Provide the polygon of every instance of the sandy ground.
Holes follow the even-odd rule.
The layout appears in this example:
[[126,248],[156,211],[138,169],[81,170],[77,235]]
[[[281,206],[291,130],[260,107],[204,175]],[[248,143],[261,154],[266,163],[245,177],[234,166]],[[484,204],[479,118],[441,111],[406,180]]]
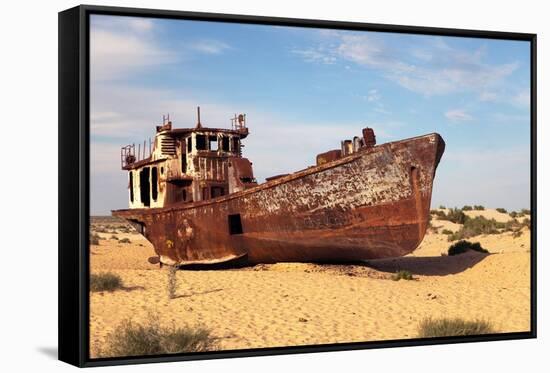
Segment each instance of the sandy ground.
[[[221,349],[236,349],[411,338],[417,337],[418,322],[427,317],[459,317],[470,320],[479,319],[490,321],[498,332],[528,331],[530,324],[530,299],[529,276],[530,269],[529,230],[516,239],[509,233],[476,237],[472,239],[491,251],[490,255],[471,253],[450,257],[443,255],[450,244],[444,234],[428,233],[419,248],[409,256],[393,259],[373,260],[363,265],[320,265],[304,263],[284,263],[227,270],[181,270],[177,272],[178,288],[176,299],[169,299],[167,289],[169,271],[148,263],[147,258],[154,255],[153,247],[138,233],[120,233],[118,225],[99,223],[93,225],[108,232],[100,233],[100,245],[91,245],[91,273],[112,272],[122,276],[125,289],[112,292],[90,293],[91,356],[98,357],[107,335],[123,320],[130,318],[136,322],[144,322],[150,314],[159,316],[161,323],[180,326],[203,326],[211,329]],[[393,281],[390,276],[398,270],[407,270],[414,274],[414,281]],[[460,227],[435,220],[433,226],[444,225],[448,229]],[[131,243],[118,243],[121,238],[128,238]]]

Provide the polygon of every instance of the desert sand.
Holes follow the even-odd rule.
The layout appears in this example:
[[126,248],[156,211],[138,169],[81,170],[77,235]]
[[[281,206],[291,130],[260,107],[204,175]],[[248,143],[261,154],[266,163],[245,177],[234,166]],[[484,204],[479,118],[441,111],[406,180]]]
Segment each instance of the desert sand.
[[[223,270],[181,270],[176,273],[179,285],[175,299],[169,299],[167,288],[169,270],[149,263],[146,259],[155,255],[151,244],[140,235],[126,228],[125,224],[94,219],[92,228],[101,238],[98,245],[91,245],[91,273],[112,272],[121,276],[125,289],[111,292],[90,293],[90,307],[91,357],[100,357],[107,336],[122,321],[129,318],[138,323],[152,314],[158,316],[163,324],[181,326],[202,326],[210,329],[219,342],[219,349],[238,349],[416,338],[419,321],[425,318],[458,317],[469,320],[488,320],[498,332],[528,331],[530,327],[530,232],[526,227],[518,238],[509,233],[472,237],[470,241],[479,242],[490,251],[489,255],[471,252],[456,256],[444,256],[450,244],[446,236],[430,230],[417,250],[406,257],[374,260],[354,265],[322,265],[306,263],[284,263]],[[399,270],[409,270],[415,280],[392,281],[392,275]],[[431,226],[457,231],[461,225],[434,219]],[[492,209],[481,213],[505,219]],[[122,238],[128,238],[131,243],[119,243]]]

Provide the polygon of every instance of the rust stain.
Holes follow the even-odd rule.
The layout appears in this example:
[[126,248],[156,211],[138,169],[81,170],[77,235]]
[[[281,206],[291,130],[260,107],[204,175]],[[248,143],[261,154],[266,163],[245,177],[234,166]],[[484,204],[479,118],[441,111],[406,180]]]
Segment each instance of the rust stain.
[[267,263],[283,261],[346,261],[407,255],[419,245],[427,229],[433,179],[445,146],[443,139],[435,133],[394,142],[377,145],[374,130],[364,128],[361,135],[341,142],[341,148],[316,155],[316,165],[294,173],[272,176],[259,185],[254,177],[252,163],[242,156],[242,142],[249,134],[244,115],[234,116],[231,129],[205,127],[199,120],[194,128],[173,129],[169,120],[158,126],[148,154],[139,146],[131,145],[121,148],[121,166],[129,175],[129,209],[113,211],[113,215],[126,218],[153,244],[161,263],[176,265],[244,260],[250,263]]

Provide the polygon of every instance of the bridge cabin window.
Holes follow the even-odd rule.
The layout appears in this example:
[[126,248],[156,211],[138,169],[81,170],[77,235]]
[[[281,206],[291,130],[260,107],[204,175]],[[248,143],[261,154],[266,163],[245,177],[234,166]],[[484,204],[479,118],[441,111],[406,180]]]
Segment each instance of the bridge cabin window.
[[196,149],[199,150],[207,150],[206,136],[205,135],[197,134],[195,139],[196,141]]
[[225,152],[229,152],[230,151],[229,138],[230,137],[224,136],[221,139],[221,150]]
[[152,198],[156,203],[158,196],[158,171],[157,167],[153,167],[151,171],[151,176]]
[[218,149],[218,140],[217,136],[209,136],[209,147],[211,151],[217,151]]
[[144,206],[149,207],[150,205],[150,171],[149,167],[144,167],[139,173],[140,198]]
[[[185,174],[187,170],[187,153],[189,152],[188,148],[185,144],[185,141],[184,144],[183,148],[181,152],[181,172]],[[188,140],[187,142],[189,142]]]
[[130,200],[133,204],[134,200],[134,186],[133,177],[133,173],[131,170],[129,173],[129,182],[130,196]]
[[240,142],[238,137],[233,137],[232,140],[232,147],[233,153],[241,155]]
[[192,138],[190,135],[187,139],[187,144],[186,151],[187,153],[191,153],[192,151]]

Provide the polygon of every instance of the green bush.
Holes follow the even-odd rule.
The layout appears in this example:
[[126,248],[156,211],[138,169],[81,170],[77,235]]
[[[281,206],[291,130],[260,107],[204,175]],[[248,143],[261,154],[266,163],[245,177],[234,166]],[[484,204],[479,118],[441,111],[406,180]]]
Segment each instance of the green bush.
[[119,240],[119,238],[117,236],[113,235],[112,234],[111,239],[115,240]]
[[450,221],[457,224],[464,224],[465,222],[468,218],[461,209],[455,208],[453,208],[449,210],[447,214],[443,214],[443,216],[439,216],[440,220],[445,220]]
[[199,327],[189,328],[191,327],[179,328],[174,326],[168,327],[162,327],[157,317],[150,316],[145,324],[138,324],[133,322],[129,319],[124,321],[116,327],[114,331],[107,338],[107,349],[101,353],[107,356],[137,356],[181,353],[210,351],[218,349],[217,341],[211,334],[210,330]]
[[446,337],[447,336],[458,336],[475,335],[490,334],[495,332],[491,324],[487,321],[480,320],[468,321],[458,318],[445,318],[436,320],[431,318],[428,318],[421,321],[418,328],[418,334],[420,338]]
[[474,204],[473,209],[477,211],[481,211],[485,210],[485,207],[481,205],[475,205]]
[[517,212],[513,211],[512,210],[509,214],[510,217],[514,218],[518,217],[519,214]]
[[443,205],[440,205],[439,208],[440,209],[444,210],[445,209],[447,208]]
[[500,223],[493,219],[487,219],[482,216],[477,216],[473,218],[467,218],[464,223],[463,227],[456,232],[448,236],[449,241],[461,240],[483,234],[498,234],[500,229],[506,229],[506,223]]
[[409,280],[413,280],[413,276],[411,272],[406,270],[399,270],[392,276],[392,280],[397,281],[402,280],[400,279]]
[[442,232],[442,234],[447,235],[452,235],[453,233],[452,231],[447,229],[443,229]]
[[448,254],[449,256],[458,255],[466,252],[470,250],[476,251],[482,253],[489,253],[487,249],[482,248],[479,242],[472,243],[472,242],[464,240],[461,240],[450,246],[448,250]]
[[463,206],[462,211],[472,211],[473,209],[473,207],[468,205],[464,205],[466,206]]
[[496,208],[496,211],[501,213],[505,213],[506,215],[507,211],[507,210],[503,208]]
[[445,212],[440,210],[433,210],[433,214],[438,217],[439,220],[445,220],[446,216]]
[[128,244],[132,242],[127,238],[123,238],[119,240],[119,243],[126,243]]
[[108,291],[112,291],[123,288],[123,284],[121,279],[118,275],[108,272],[103,272],[105,273],[93,274],[90,275],[90,290],[93,292]]
[[523,209],[522,208],[521,213],[525,215],[530,215],[531,213],[532,212],[528,209]]

